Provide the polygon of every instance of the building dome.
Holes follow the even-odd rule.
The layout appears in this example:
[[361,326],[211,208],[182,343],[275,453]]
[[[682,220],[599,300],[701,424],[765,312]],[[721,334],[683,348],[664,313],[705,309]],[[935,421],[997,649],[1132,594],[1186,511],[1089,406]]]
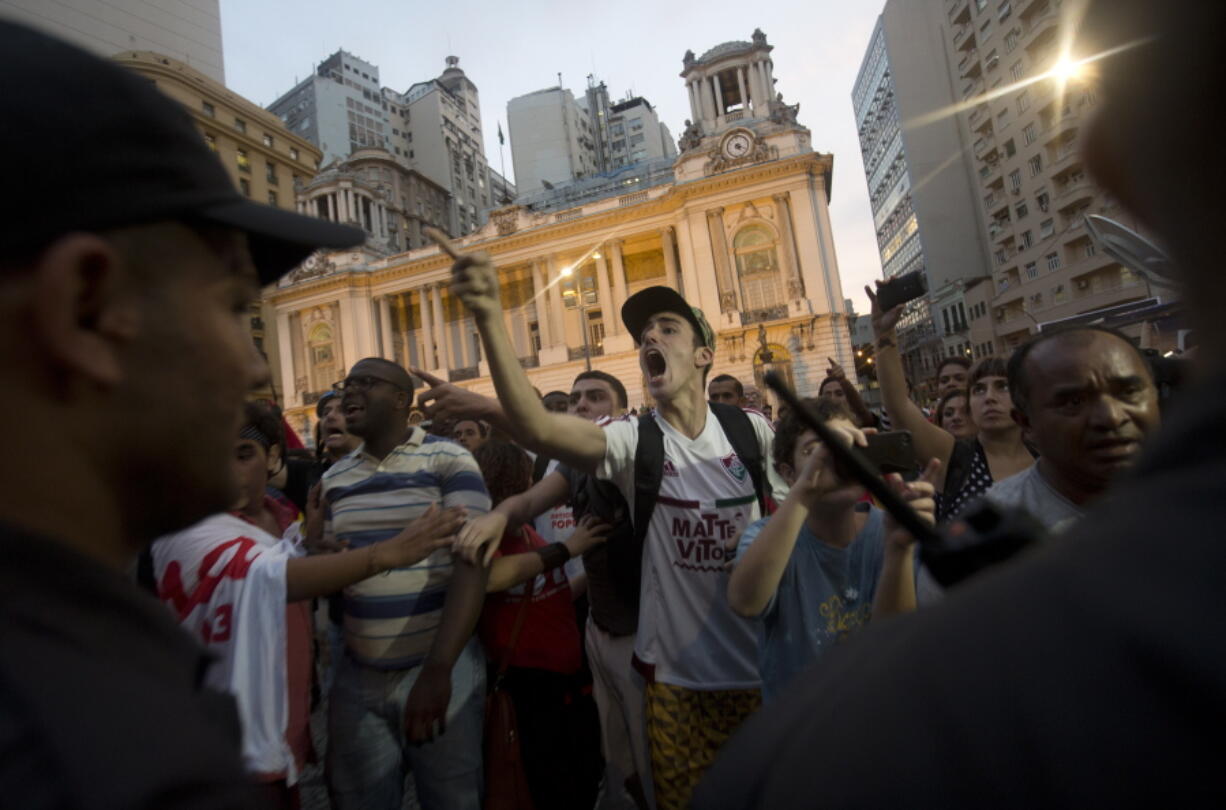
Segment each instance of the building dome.
[[716,46],[704,53],[698,60],[699,63],[706,63],[723,57],[729,55],[752,50],[754,46],[753,43],[745,41],[729,41]]

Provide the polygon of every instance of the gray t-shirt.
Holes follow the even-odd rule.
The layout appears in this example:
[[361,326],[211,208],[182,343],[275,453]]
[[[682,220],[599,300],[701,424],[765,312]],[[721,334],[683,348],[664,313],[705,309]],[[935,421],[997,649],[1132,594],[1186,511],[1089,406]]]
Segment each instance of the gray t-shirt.
[[[798,674],[806,669],[832,646],[868,622],[884,556],[884,514],[875,508],[870,511],[863,527],[848,547],[838,548],[821,542],[806,526],[802,528],[775,594],[756,623],[759,635],[758,655],[764,700],[769,702]],[[746,528],[739,541],[737,552],[738,559],[754,541],[770,518],[762,518]]]
[[1046,480],[1040,471],[1040,465],[1036,463],[1024,471],[994,484],[984,495],[987,500],[1001,507],[1024,509],[1040,522],[1049,533],[1054,534],[1064,531],[1083,516],[1082,509],[1057,492]]

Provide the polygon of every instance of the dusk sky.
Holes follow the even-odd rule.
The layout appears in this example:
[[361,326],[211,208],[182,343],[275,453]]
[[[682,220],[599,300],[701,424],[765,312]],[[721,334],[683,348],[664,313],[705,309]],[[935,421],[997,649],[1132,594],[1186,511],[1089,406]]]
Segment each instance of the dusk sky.
[[[561,72],[563,85],[581,94],[591,73],[605,82],[614,101],[632,93],[650,100],[676,139],[689,115],[687,92],[679,75],[685,50],[700,54],[725,40],[748,40],[754,28],[762,28],[772,45],[776,88],[788,103],[800,103],[800,122],[811,130],[814,149],[834,154],[831,212],[844,295],[854,301],[858,312],[868,311],[863,286],[881,274],[850,98],[852,86],[883,0],[777,0],[771,3],[624,0],[618,3],[587,3],[526,0],[498,3],[461,0],[432,4],[391,0],[361,0],[346,4],[308,0],[288,4],[269,0],[220,0],[227,85],[248,99],[265,106],[313,71],[314,66],[340,47],[378,66],[382,84],[402,92],[415,82],[439,75],[449,54],[460,56],[460,65],[480,91],[486,155],[492,168],[500,169],[497,124],[506,131],[506,102],[513,97],[555,85]],[[510,141],[503,154],[508,175],[511,171]]]

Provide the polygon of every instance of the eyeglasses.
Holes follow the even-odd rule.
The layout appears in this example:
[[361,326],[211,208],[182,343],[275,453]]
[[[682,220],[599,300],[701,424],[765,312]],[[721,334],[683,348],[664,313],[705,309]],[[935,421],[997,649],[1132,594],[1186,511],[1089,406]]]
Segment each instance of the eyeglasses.
[[357,376],[352,376],[337,382],[332,385],[332,390],[343,394],[346,390],[363,391],[368,390],[375,385],[380,383],[388,385],[401,390],[400,386],[380,378],[368,375],[361,375]]

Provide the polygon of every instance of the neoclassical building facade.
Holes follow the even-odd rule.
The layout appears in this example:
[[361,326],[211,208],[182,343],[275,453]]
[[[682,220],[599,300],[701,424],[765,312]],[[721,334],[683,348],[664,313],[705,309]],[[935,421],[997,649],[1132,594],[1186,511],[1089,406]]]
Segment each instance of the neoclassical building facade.
[[[619,319],[625,298],[650,285],[668,284],[704,310],[718,337],[714,371],[760,384],[765,369],[781,370],[802,394],[815,394],[831,357],[853,373],[850,336],[828,211],[833,158],[812,150],[809,131],[796,122],[797,108],[770,96],[771,65],[765,36],[756,31],[752,41],[725,43],[698,58],[687,52],[684,64],[692,111],[676,160],[653,161],[558,188],[549,198],[495,210],[485,226],[460,241],[461,249],[488,251],[500,271],[504,316],[520,361],[539,390],[568,390],[575,375],[589,366],[612,373],[626,384],[632,406],[649,405],[633,340]],[[314,402],[361,357],[382,356],[488,394],[494,392],[473,320],[450,291],[450,260],[435,247],[382,257],[366,249],[315,256],[269,292],[276,315],[286,412],[295,428],[310,428]]]

